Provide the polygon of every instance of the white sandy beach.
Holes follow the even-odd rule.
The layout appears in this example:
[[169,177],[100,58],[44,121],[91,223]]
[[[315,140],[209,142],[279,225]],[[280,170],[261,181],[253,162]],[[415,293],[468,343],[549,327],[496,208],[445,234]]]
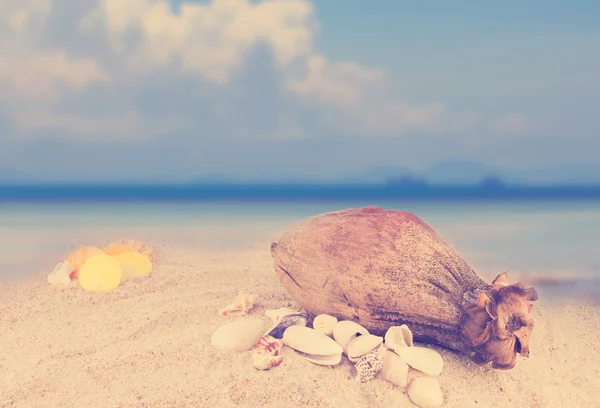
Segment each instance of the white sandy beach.
[[[404,389],[379,380],[360,385],[354,379],[353,365],[344,358],[341,365],[332,368],[313,365],[290,349],[284,348],[282,365],[265,372],[252,368],[251,353],[228,353],[215,350],[210,344],[210,334],[227,320],[216,313],[241,290],[257,294],[260,300],[249,315],[264,316],[264,310],[295,305],[274,277],[268,242],[235,251],[198,251],[173,247],[161,248],[158,264],[150,277],[135,281],[127,281],[114,291],[107,293],[86,293],[76,284],[67,288],[52,287],[46,283],[46,270],[25,279],[3,284],[0,308],[0,407],[9,407],[373,407],[413,407]],[[530,359],[519,358],[515,369],[506,372],[477,366],[464,357],[438,348],[446,362],[439,380],[445,396],[445,407],[600,407],[600,351],[597,337],[600,332],[600,307],[592,302],[572,300],[552,303],[543,299],[536,303],[536,324]]]

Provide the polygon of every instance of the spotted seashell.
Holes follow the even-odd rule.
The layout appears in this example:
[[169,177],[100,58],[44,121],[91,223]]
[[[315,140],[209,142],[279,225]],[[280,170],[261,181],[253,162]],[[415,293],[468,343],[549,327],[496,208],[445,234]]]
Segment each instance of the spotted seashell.
[[355,365],[356,371],[356,380],[362,383],[365,383],[373,379],[383,366],[385,349],[383,346],[363,356]]
[[263,370],[267,370],[273,367],[280,365],[284,358],[279,354],[283,346],[283,342],[271,336],[266,335],[258,339],[256,346],[252,354],[253,364],[256,369]]

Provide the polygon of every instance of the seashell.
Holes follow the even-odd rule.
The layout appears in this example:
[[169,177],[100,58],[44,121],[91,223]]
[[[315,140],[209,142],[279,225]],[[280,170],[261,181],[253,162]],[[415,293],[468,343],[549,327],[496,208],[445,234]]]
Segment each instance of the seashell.
[[316,355],[310,355],[305,353],[299,352],[300,355],[310,362],[317,365],[327,366],[331,366],[338,365],[341,361],[342,357],[342,353],[324,356]]
[[105,254],[103,250],[97,247],[91,246],[84,246],[86,247],[81,247],[67,255],[66,260],[70,262],[74,269],[70,275],[70,279],[78,279],[79,275],[79,270],[88,259],[93,256]]
[[121,266],[122,272],[122,279],[125,280],[131,278],[143,277],[149,275],[152,270],[152,263],[146,256],[138,252],[125,252],[114,256],[113,256]]
[[121,267],[114,257],[104,254],[91,256],[82,266],[79,270],[78,279],[80,285],[85,291],[98,292],[104,292],[113,290],[117,288],[121,281]]
[[343,350],[341,346],[324,334],[309,327],[295,325],[287,328],[283,335],[283,343],[288,346],[301,353],[302,356],[314,364],[323,365],[335,365],[340,363]]
[[376,375],[381,369],[384,361],[385,348],[381,347],[368,353],[359,359],[355,366],[356,370],[356,380],[362,383],[365,383],[373,379]]
[[320,314],[314,318],[313,323],[313,328],[318,331],[322,332],[333,339],[333,329],[338,322],[338,320],[336,317],[326,314]]
[[220,327],[212,333],[211,340],[212,346],[218,349],[225,350],[245,351],[250,350],[254,347],[264,331],[265,325],[264,320],[253,318],[243,318]]
[[257,340],[256,346],[252,354],[253,364],[256,369],[263,370],[267,370],[280,364],[283,360],[283,356],[279,355],[283,346],[283,342],[270,336],[263,336]]
[[407,385],[409,366],[395,353],[391,351],[385,351],[383,364],[381,370],[377,373],[376,377],[401,387],[405,387]]
[[270,336],[263,336],[258,339],[254,350],[259,353],[264,354],[277,355],[283,346],[283,340],[276,339]]
[[265,315],[271,319],[274,324],[275,324],[279,323],[284,316],[292,314],[299,313],[297,310],[295,310],[288,308],[281,308],[277,309],[273,309],[265,310]]
[[47,280],[49,284],[56,285],[63,285],[70,284],[72,281],[70,275],[74,270],[73,266],[70,262],[66,260],[58,263],[50,274],[48,275]]
[[408,326],[404,324],[400,326],[393,326],[388,329],[385,335],[385,343],[387,348],[394,350],[399,347],[413,347],[413,335]]
[[363,356],[380,347],[383,342],[383,338],[375,335],[367,334],[369,335],[364,335],[354,338],[349,344],[347,348],[347,356],[351,362],[358,362],[362,356]]
[[253,361],[253,365],[256,369],[263,370],[268,370],[281,364],[283,360],[283,356],[279,355],[253,354],[252,357]]
[[282,338],[284,333],[288,327],[296,325],[301,326],[306,326],[309,319],[308,314],[301,312],[293,312],[285,315],[279,319],[278,323],[275,324],[264,334],[274,337],[278,339]]
[[422,408],[432,408],[441,406],[444,401],[443,393],[442,392],[437,379],[433,377],[421,376],[423,377],[418,377],[413,380],[408,388],[407,393],[411,401],[416,405]]
[[137,252],[145,256],[153,263],[155,263],[156,257],[152,248],[147,244],[141,241],[132,239],[126,239],[124,240],[120,240],[114,241],[107,245],[104,249],[105,253],[114,256],[118,255],[122,253],[133,252]]
[[443,360],[440,354],[434,350],[427,348],[426,347],[414,347],[401,347],[394,351],[400,356],[400,358],[413,368],[431,376],[436,376],[441,373],[443,366]]
[[103,254],[101,255],[95,255],[89,258],[79,269],[79,284],[84,291],[91,292],[107,292],[117,288],[121,282],[121,265],[110,255]]
[[247,314],[249,310],[253,307],[257,299],[256,295],[247,294],[240,291],[238,295],[234,301],[218,311],[221,316],[228,318],[243,316]]
[[342,347],[343,353],[347,355],[347,348],[350,342],[355,338],[360,336],[369,334],[368,330],[353,321],[346,320],[338,322],[334,327],[333,334],[334,340]]
[[117,244],[112,243],[104,248],[104,252],[109,255],[114,256],[116,256],[122,254],[122,253],[137,252],[135,249],[129,246]]

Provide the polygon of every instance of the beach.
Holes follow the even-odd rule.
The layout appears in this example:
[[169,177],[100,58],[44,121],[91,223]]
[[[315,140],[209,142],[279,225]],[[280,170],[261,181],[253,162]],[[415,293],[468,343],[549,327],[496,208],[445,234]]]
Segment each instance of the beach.
[[0,0],[0,408],[489,408],[600,408],[600,45],[600,1],[472,2],[261,0]]
[[[76,282],[67,287],[50,286],[45,279],[51,267],[33,274],[3,282],[0,291],[0,407],[391,407],[413,407],[404,389],[378,379],[362,384],[355,381],[353,364],[345,358],[335,367],[314,366],[290,348],[283,348],[283,364],[268,371],[257,371],[252,365],[251,352],[225,352],[214,349],[210,343],[211,332],[228,321],[216,312],[235,298],[239,291],[255,294],[259,299],[248,315],[264,318],[264,310],[297,306],[276,279],[267,238],[236,247],[209,248],[201,246],[194,248],[171,245],[157,247],[158,261],[151,275],[145,278],[125,281],[116,290],[105,293],[85,293]],[[518,358],[515,369],[504,371],[476,365],[463,356],[435,346],[445,360],[439,380],[445,399],[444,407],[600,407],[600,350],[597,337],[600,332],[600,308],[594,300],[577,296],[547,299],[541,290],[541,299],[535,303],[535,325],[529,358]],[[409,380],[420,374],[411,369]]]

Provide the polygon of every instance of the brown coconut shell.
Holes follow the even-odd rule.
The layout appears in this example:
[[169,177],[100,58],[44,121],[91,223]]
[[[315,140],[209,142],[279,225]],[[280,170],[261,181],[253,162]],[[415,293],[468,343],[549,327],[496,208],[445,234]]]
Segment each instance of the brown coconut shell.
[[514,367],[517,352],[526,357],[529,352],[529,340],[533,325],[530,302],[537,299],[537,292],[520,284],[508,284],[506,273],[499,275],[491,285],[482,280],[462,257],[427,224],[409,212],[368,207],[331,212],[309,218],[283,234],[279,241],[271,245],[276,276],[295,301],[313,316],[325,313],[343,320],[353,320],[375,334],[383,335],[389,327],[404,324],[408,325],[417,341],[436,344],[469,354],[476,363],[484,364],[492,361],[495,368],[507,369]]

